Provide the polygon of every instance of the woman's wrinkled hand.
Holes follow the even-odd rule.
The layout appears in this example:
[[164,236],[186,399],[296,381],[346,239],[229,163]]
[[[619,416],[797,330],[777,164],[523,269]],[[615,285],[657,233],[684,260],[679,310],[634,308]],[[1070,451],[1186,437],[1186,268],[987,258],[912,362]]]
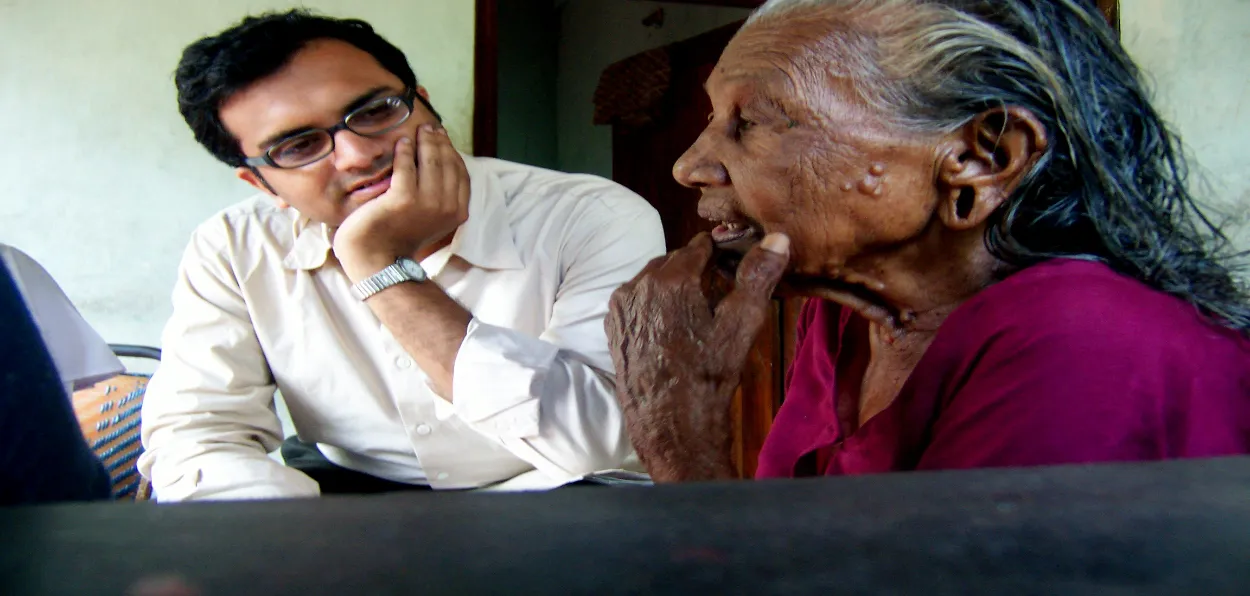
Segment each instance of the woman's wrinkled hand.
[[614,292],[605,324],[617,376],[617,393],[634,446],[655,482],[732,478],[730,404],[749,352],[771,311],[770,298],[789,261],[789,239],[781,234],[771,234],[744,256],[736,271],[733,286],[722,292],[715,292],[714,247],[708,234],[699,234],[687,246],[650,262],[639,275]]

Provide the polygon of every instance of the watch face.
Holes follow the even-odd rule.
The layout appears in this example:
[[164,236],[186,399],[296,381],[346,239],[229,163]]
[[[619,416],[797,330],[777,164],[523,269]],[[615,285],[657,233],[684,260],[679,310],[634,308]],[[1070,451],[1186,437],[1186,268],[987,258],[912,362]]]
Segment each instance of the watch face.
[[402,258],[398,260],[400,266],[407,275],[418,281],[423,281],[427,279],[426,274],[422,267],[414,260],[406,258]]

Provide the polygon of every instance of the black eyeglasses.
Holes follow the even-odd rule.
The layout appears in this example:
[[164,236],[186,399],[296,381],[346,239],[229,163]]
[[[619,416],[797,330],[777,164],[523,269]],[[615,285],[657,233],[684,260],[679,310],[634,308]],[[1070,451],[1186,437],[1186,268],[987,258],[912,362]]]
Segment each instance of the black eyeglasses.
[[389,96],[376,99],[347,114],[340,123],[330,128],[306,130],[276,142],[267,148],[263,155],[245,158],[244,163],[251,167],[268,166],[284,169],[298,168],[315,162],[332,153],[335,147],[334,135],[344,129],[365,137],[374,137],[391,131],[406,121],[412,115],[415,92],[411,90],[402,95]]

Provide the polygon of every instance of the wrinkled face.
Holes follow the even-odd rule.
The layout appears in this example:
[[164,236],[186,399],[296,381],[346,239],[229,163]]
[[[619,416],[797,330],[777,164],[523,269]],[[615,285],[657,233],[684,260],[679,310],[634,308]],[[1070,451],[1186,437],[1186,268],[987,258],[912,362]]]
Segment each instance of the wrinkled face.
[[791,239],[791,274],[838,279],[849,270],[879,267],[879,256],[907,246],[921,236],[934,219],[937,202],[937,138],[907,134],[874,113],[852,93],[854,81],[837,73],[836,57],[822,54],[816,41],[829,34],[812,19],[776,24],[757,24],[740,32],[726,49],[705,86],[713,107],[707,128],[672,168],[677,182],[702,190],[699,215],[720,224],[712,235],[719,248],[742,253],[769,232],[785,232]]
[[[302,48],[283,69],[231,96],[221,107],[220,116],[227,129],[238,139],[245,156],[261,156],[272,143],[307,128],[330,128],[340,123],[345,115],[368,101],[390,95],[402,95],[406,91],[400,79],[380,65],[370,54],[339,40],[317,40]],[[355,208],[388,190],[394,146],[401,137],[414,138],[417,127],[426,123],[437,124],[436,117],[416,101],[411,115],[400,127],[375,137],[363,137],[345,129],[335,133],[335,151],[321,160],[291,170],[259,166],[260,180],[249,168],[239,168],[238,176],[263,191],[267,182],[280,199],[313,220],[337,227]]]

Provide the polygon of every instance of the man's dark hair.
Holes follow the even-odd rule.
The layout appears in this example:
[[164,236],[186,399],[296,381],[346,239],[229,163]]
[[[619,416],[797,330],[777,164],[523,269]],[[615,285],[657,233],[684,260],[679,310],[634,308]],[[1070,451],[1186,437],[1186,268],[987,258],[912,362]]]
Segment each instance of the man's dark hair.
[[175,73],[179,110],[200,144],[221,161],[233,167],[243,167],[245,158],[238,140],[224,127],[219,114],[220,108],[229,97],[257,81],[272,75],[286,65],[296,53],[314,40],[331,39],[346,42],[373,56],[381,66],[398,77],[408,89],[417,89],[417,79],[402,51],[376,33],[368,23],[355,19],[339,19],[320,16],[302,9],[246,17],[239,23],[214,36],[205,37],[187,47],[184,51]]

